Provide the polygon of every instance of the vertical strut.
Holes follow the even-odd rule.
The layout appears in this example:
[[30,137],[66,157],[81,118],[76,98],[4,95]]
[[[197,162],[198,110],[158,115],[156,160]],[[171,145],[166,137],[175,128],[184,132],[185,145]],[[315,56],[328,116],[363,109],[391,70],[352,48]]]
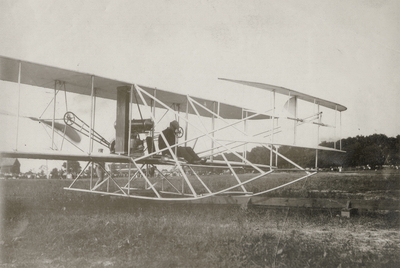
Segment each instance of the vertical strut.
[[[64,89],[64,95],[65,103],[66,111],[65,110],[66,114],[68,111],[67,98],[67,94],[65,85],[65,81],[64,83],[63,81],[62,86]],[[63,145],[65,138],[67,127],[66,125],[64,128],[63,136],[60,148],[61,152],[63,148]]]
[[[93,145],[92,141],[93,135],[93,116],[94,102],[93,98],[94,94],[94,76],[91,76],[91,116],[90,121],[89,140],[89,155],[92,153],[93,149]],[[91,164],[91,170],[90,185],[90,189],[92,189],[93,183],[93,172],[94,166],[92,161]]]
[[337,105],[335,105],[335,116],[334,131],[334,148],[335,150],[337,146],[336,145],[336,123],[337,119],[336,121],[337,113]]
[[93,135],[93,123],[94,103],[94,76],[91,76],[91,117],[90,122],[89,139],[89,154],[91,154],[93,150],[92,144],[93,145],[92,141]]
[[[274,131],[275,125],[274,127],[275,113],[275,90],[272,91],[273,97],[273,112],[271,126],[272,133],[271,134],[271,143],[273,144],[274,141]],[[273,154],[273,150],[270,150],[270,168],[272,169]],[[272,144],[272,148],[273,146]]]
[[294,120],[294,144],[296,145],[297,128],[297,122],[298,114],[297,101],[297,97],[295,97],[294,102],[294,116],[296,120]]
[[21,76],[21,72],[22,64],[20,60],[19,62],[18,79],[18,102],[17,119],[17,125],[16,142],[16,150],[18,150],[18,143],[19,127],[20,109],[20,92]]
[[[156,118],[156,102],[152,99],[151,98],[152,106],[152,114],[153,118]],[[151,136],[154,142],[154,134],[155,128],[152,128],[151,135]],[[155,89],[153,95],[156,98],[157,89]],[[155,148],[152,148],[152,152],[156,150]]]
[[[132,118],[132,110],[133,94],[134,87],[135,86],[131,85],[130,93],[130,97],[129,114],[129,123],[128,138],[128,156],[131,156],[131,136],[132,132],[131,128]],[[131,170],[132,164],[130,160],[128,170],[128,195],[130,195],[130,191],[131,175]],[[145,185],[145,189],[147,187],[146,183]]]
[[[318,117],[318,123],[319,123],[317,127],[317,147],[319,144],[319,134],[321,123],[321,121],[320,106],[318,103],[317,107]],[[316,171],[318,171],[318,149],[316,149],[315,166]]]
[[[215,117],[216,107],[217,109],[216,104],[218,104],[214,101],[213,100],[213,104],[212,111],[213,111],[212,118],[212,132],[213,130],[214,132],[215,126]],[[211,162],[213,162],[214,158],[214,148],[215,144],[214,141],[215,133],[213,132],[212,133],[213,140],[212,138],[211,143]]]
[[340,145],[340,150],[342,150],[342,113],[341,111],[339,115],[340,125],[340,129],[339,133],[340,131],[339,136],[340,142],[339,147]]
[[131,138],[132,132],[131,128],[132,116],[132,107],[133,97],[134,91],[133,93],[134,87],[135,86],[131,85],[130,94],[129,114],[129,121],[128,138],[128,156],[131,156]]
[[[185,118],[186,116],[185,129],[185,142],[186,140],[187,142],[188,136],[188,125],[187,121],[188,123],[189,109],[189,101],[187,97],[186,98],[186,113]],[[185,146],[186,148],[187,144],[187,143],[186,141],[184,147]]]
[[94,88],[93,105],[93,118],[92,135],[92,141],[91,139],[92,146],[91,144],[92,148],[92,152],[93,150],[94,138],[95,131],[94,128],[95,130],[96,114],[96,104],[97,100],[96,95],[96,88]]
[[[248,113],[247,109],[245,112],[242,108],[242,119],[243,119],[245,118],[244,122],[243,120],[244,125],[244,131],[243,131],[247,136],[247,121]],[[243,149],[243,155],[246,160],[247,158],[247,143],[245,143]],[[243,112],[244,114],[244,118],[243,117]],[[244,163],[244,160],[243,161]]]
[[55,120],[56,104],[57,87],[57,85],[58,81],[56,79],[54,86],[54,92],[53,105],[53,109],[52,126],[52,141],[51,148],[54,149],[54,141],[55,125]]

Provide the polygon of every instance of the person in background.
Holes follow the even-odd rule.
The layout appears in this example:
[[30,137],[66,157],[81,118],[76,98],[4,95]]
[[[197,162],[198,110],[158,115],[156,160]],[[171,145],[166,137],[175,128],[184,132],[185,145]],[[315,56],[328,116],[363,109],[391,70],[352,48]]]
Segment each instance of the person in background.
[[[162,132],[166,140],[167,141],[165,141],[161,134],[158,139],[158,146],[160,150],[167,148],[167,143],[170,147],[176,144],[177,140],[175,134],[175,130],[176,132],[179,128],[179,123],[175,120],[171,122],[169,127],[168,127],[164,130]],[[183,157],[188,163],[193,164],[205,164],[207,160],[204,158],[200,158],[194,151],[191,147],[179,146],[177,148],[177,156],[179,157]],[[163,155],[165,155],[169,154],[169,150],[165,150],[164,152],[163,150]],[[172,148],[173,151],[176,148]]]
[[[94,186],[96,186],[104,180],[104,176],[105,164],[104,162],[97,162],[96,165],[95,169],[98,179]],[[100,153],[103,153],[103,149],[98,149],[99,154]]]
[[97,185],[103,181],[104,179],[104,175],[105,163],[101,162],[103,163],[97,163],[95,168],[98,179],[96,183],[94,184]]

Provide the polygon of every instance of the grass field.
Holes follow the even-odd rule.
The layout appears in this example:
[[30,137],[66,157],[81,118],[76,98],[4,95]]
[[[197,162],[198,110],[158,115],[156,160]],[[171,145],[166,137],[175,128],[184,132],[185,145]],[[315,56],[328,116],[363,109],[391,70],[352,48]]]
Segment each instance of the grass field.
[[[2,205],[1,255],[1,267],[400,267],[400,237],[398,213],[379,214],[375,213],[358,215],[349,219],[337,216],[338,211],[252,208],[245,210],[235,206],[178,204],[139,201],[131,199],[115,198],[61,190],[70,181],[42,180],[1,180]],[[270,196],[335,197],[399,199],[400,174],[371,173],[354,174],[321,173],[289,188],[274,192]],[[290,175],[279,174],[265,183],[273,185],[289,179]],[[226,178],[213,177],[216,185],[221,185]]]

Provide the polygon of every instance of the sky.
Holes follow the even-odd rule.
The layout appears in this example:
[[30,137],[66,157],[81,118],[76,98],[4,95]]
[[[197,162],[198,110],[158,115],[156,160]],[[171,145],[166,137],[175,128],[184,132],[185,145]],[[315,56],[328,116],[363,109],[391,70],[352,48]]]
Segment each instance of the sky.
[[[0,55],[144,85],[248,107],[271,103],[266,92],[218,80],[219,77],[260,82],[285,87],[344,105],[349,109],[342,113],[341,136],[345,138],[360,135],[364,136],[379,133],[392,137],[400,134],[399,106],[400,94],[400,1],[370,0],[338,1],[181,1],[177,0],[139,1],[22,1],[2,0],[0,4]],[[39,116],[52,97],[52,91],[22,87],[21,114]],[[16,114],[18,87],[0,81],[0,109],[10,114]],[[69,96],[68,104],[87,116],[89,105],[83,105],[84,100],[78,96]],[[15,143],[15,133],[8,131],[1,133],[2,149]],[[16,125],[15,120],[8,116],[0,116],[1,128],[10,129]],[[19,124],[27,132],[36,130],[32,122],[21,119]],[[115,104],[99,100],[99,107],[112,107],[115,111]],[[110,113],[102,113],[98,118],[113,122]],[[37,138],[21,142],[20,147]]]

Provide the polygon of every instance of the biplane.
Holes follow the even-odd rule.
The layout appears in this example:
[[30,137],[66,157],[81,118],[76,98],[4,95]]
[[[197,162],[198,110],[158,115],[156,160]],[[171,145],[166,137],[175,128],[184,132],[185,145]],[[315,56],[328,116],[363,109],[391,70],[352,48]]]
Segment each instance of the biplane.
[[[75,191],[150,200],[175,201],[198,201],[221,196],[229,196],[237,200],[261,195],[318,174],[318,152],[323,150],[338,152],[342,152],[341,143],[333,149],[318,145],[320,128],[331,128],[337,133],[336,129],[341,127],[341,112],[346,110],[346,106],[285,88],[262,83],[220,78],[220,82],[245,87],[251,87],[268,92],[269,97],[264,108],[255,110],[198,96],[193,96],[98,76],[0,56],[0,79],[5,81],[30,85],[53,90],[56,97],[57,92],[74,93],[90,97],[90,122],[84,122],[75,111],[67,111],[61,116],[62,120],[57,119],[54,112],[52,119],[29,118],[46,124],[52,131],[52,144],[57,133],[72,143],[79,143],[81,137],[89,140],[89,146],[80,153],[63,152],[58,150],[34,152],[16,150],[0,152],[1,157],[58,160],[68,160],[81,161],[87,164],[65,190]],[[96,97],[115,101],[116,112],[114,125],[115,139],[107,140],[95,128],[96,104]],[[291,146],[315,150],[315,166],[310,169],[299,165],[277,150],[281,146]],[[278,166],[278,159],[282,159],[292,166],[291,171],[297,171],[299,175],[296,179],[269,189],[263,189],[263,180],[267,180],[270,174],[282,171]],[[179,121],[179,128],[175,129],[176,140],[175,144],[167,144],[166,148],[161,149],[156,145],[160,139],[167,140],[162,131],[173,120]],[[252,163],[246,155],[247,149],[257,146],[267,149],[270,155],[269,163]],[[180,146],[190,147],[208,161],[198,163],[188,162],[176,152]],[[302,145],[298,137],[300,130],[306,125],[315,132],[314,145]],[[226,179],[231,181],[225,186],[218,186],[211,177],[203,176],[207,172],[221,173],[226,172],[230,174]],[[113,164],[124,166],[128,174],[125,178],[118,177],[108,167]],[[334,114],[334,124],[323,122],[322,115],[326,110]],[[162,171],[166,167],[173,169],[176,177]],[[81,175],[88,169],[92,170],[90,178],[85,178]],[[104,149],[103,153],[95,152],[94,143]],[[306,106],[312,107],[303,114],[298,109]],[[287,132],[291,133],[290,142],[285,141]],[[244,170],[249,174],[244,178],[240,175]],[[340,124],[337,123],[337,112],[340,116]],[[261,182],[255,187],[254,182]],[[53,102],[54,108],[56,104],[54,97]],[[230,160],[234,156],[235,160]]]

